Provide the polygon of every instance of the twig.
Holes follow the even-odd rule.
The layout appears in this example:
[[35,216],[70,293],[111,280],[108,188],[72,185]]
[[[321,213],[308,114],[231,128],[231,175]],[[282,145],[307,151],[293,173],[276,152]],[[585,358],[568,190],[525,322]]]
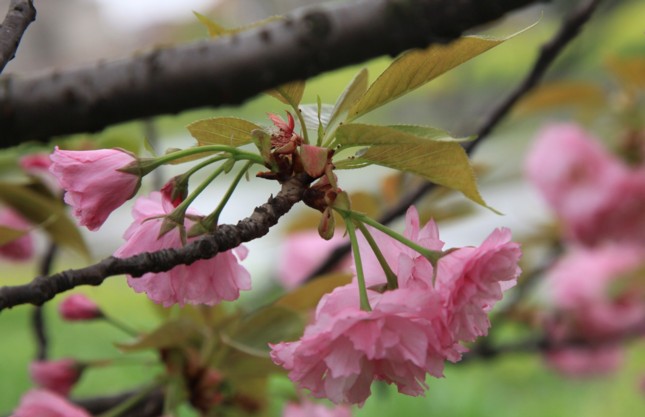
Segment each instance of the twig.
[[[477,138],[463,146],[470,156],[476,147],[487,138],[492,130],[499,124],[521,97],[534,88],[556,58],[580,31],[582,27],[588,20],[600,2],[600,0],[592,0],[576,10],[564,21],[556,35],[547,43],[541,47],[541,52],[532,68],[523,81],[494,111],[478,131]],[[379,220],[382,224],[387,224],[405,213],[409,207],[425,195],[437,187],[434,183],[426,182],[400,200],[397,205],[388,210]],[[329,271],[350,252],[350,244],[344,244],[338,246],[320,265],[316,270],[307,277],[306,282]]]
[[[34,307],[32,315],[32,325],[36,342],[36,346],[37,350],[36,357],[37,360],[45,360],[48,355],[48,340],[45,322],[43,307],[39,305]],[[39,273],[42,277],[51,273],[51,266],[57,251],[57,246],[54,242],[50,242],[46,252],[41,260],[39,269]]]
[[22,37],[30,23],[34,21],[36,17],[36,10],[33,4],[32,0],[11,0],[8,12],[4,20],[0,26],[0,74],[2,72],[9,61],[13,59]]
[[167,48],[160,48],[119,61],[100,63],[89,67],[29,77],[7,76],[0,80],[0,129],[3,141],[0,146],[9,147],[30,139],[45,139],[58,135],[97,131],[116,123],[200,107],[238,104],[262,92],[290,81],[309,78],[322,72],[361,62],[384,54],[395,55],[407,49],[456,39],[463,31],[494,20],[513,10],[540,0],[500,0],[493,2],[474,0],[358,0],[351,2],[336,2],[299,9],[282,19],[238,34]]
[[28,284],[17,286],[7,286],[0,288],[0,310],[28,303],[40,305],[54,297],[55,295],[81,285],[100,285],[107,277],[124,274],[139,277],[148,272],[163,272],[181,264],[190,264],[201,259],[210,259],[218,253],[233,249],[242,243],[264,236],[293,205],[301,200],[305,188],[312,179],[305,174],[300,174],[284,183],[280,192],[266,203],[256,208],[252,214],[235,225],[221,225],[212,233],[179,249],[167,249],[155,252],[149,252],[126,258],[109,257],[93,265],[81,269],[69,270],[49,276],[39,276]]

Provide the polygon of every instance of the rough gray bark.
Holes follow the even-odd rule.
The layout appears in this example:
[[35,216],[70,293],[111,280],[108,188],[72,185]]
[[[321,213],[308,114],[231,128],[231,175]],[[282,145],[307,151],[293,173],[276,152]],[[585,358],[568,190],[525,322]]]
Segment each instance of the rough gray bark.
[[152,51],[114,62],[102,62],[89,67],[24,78],[12,74],[0,79],[0,147],[14,146],[26,140],[43,139],[58,135],[98,131],[112,124],[161,114],[174,113],[197,107],[237,104],[263,91],[290,81],[307,78],[325,71],[361,62],[384,54],[395,55],[407,49],[425,46],[434,42],[447,42],[458,37],[463,31],[496,19],[511,11],[540,0],[360,0],[352,2],[303,8],[278,21],[234,35]]
[[0,26],[0,74],[3,71],[6,65],[14,56],[23,35],[30,23],[36,19],[36,10],[33,4],[32,0],[12,0],[9,6],[8,12],[4,20]]

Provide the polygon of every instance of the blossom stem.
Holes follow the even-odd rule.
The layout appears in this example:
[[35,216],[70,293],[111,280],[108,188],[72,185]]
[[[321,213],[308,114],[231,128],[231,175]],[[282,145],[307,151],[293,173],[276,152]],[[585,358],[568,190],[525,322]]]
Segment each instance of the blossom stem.
[[115,417],[121,415],[125,411],[129,409],[152,392],[160,387],[158,384],[150,384],[142,389],[138,392],[104,413],[97,416],[100,417]]
[[102,315],[103,319],[107,322],[113,326],[134,337],[138,337],[140,333],[135,330],[121,321],[109,316],[105,315]]
[[398,288],[398,282],[397,277],[390,267],[373,237],[367,228],[363,223],[359,222],[358,221],[357,225],[359,229],[367,241],[370,247],[374,253],[386,276],[387,282],[387,288],[391,290]]
[[142,162],[142,170],[144,175],[164,164],[186,157],[203,153],[206,155],[215,152],[220,152],[229,154],[233,160],[247,160],[260,165],[264,166],[264,161],[260,155],[251,152],[243,151],[238,148],[224,145],[208,145],[202,146],[194,147],[173,152],[153,159],[148,162]]
[[352,218],[369,225],[407,246],[419,253],[431,262],[432,265],[436,267],[437,262],[443,255],[443,253],[439,251],[435,251],[425,248],[409,239],[385,226],[365,215],[361,213],[350,211],[349,214]]
[[[178,205],[170,216],[170,217],[174,217],[180,214],[182,218],[188,208],[196,198],[200,194],[201,194],[208,185],[218,176],[223,172],[229,168],[227,164],[223,164],[216,169],[201,183],[196,187],[194,191],[189,194],[184,201],[183,201]],[[179,225],[182,223],[178,221]]]
[[248,161],[246,165],[238,172],[216,209],[203,220],[202,223],[204,226],[210,229],[213,225],[217,224],[220,215],[241,180],[254,163],[252,161]]
[[368,311],[372,311],[368,298],[364,274],[355,228],[353,221],[350,217],[343,217],[345,221],[348,234],[350,238],[350,242],[355,262],[356,272],[358,282],[359,290],[360,306],[361,310]]

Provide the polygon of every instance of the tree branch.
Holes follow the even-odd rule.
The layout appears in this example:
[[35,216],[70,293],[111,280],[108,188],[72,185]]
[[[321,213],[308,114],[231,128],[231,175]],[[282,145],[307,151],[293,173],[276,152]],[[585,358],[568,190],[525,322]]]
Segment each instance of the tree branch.
[[395,55],[407,49],[426,46],[434,42],[447,42],[460,36],[463,31],[494,20],[508,12],[539,0],[500,0],[493,2],[477,0],[358,0],[353,2],[314,6],[298,10],[277,21],[237,34],[139,54],[131,58],[68,71],[53,71],[48,74],[27,78],[8,76],[0,79],[0,131],[4,140],[0,146],[9,147],[31,139],[45,139],[58,135],[97,131],[116,123],[200,107],[239,104],[263,91],[293,80],[305,79],[326,71],[361,62],[384,54]]
[[[37,347],[36,356],[36,360],[46,360],[48,356],[48,338],[44,314],[43,307],[40,305],[34,307],[32,314],[32,326]],[[49,241],[47,249],[41,260],[39,270],[40,275],[49,275],[51,272],[51,267],[58,248],[56,243]]]
[[13,59],[22,37],[30,23],[36,19],[36,10],[33,4],[32,0],[11,0],[8,12],[4,20],[0,26],[0,74],[2,72],[9,61]]
[[[541,51],[532,68],[520,85],[496,108],[478,131],[476,139],[468,143],[464,146],[467,153],[471,156],[476,147],[487,138],[519,100],[536,86],[551,65],[568,44],[573,40],[580,31],[582,27],[589,19],[601,0],[591,0],[572,12],[564,21],[555,36],[547,43],[541,47]],[[425,195],[436,188],[435,183],[425,182],[400,200],[398,204],[383,214],[379,220],[383,224],[387,224],[404,214],[409,207]],[[306,281],[327,273],[350,252],[350,244],[339,245],[307,278]]]
[[264,236],[293,205],[301,200],[305,187],[313,180],[305,174],[299,174],[283,184],[280,192],[266,203],[256,208],[251,216],[239,221],[237,225],[221,225],[212,233],[179,249],[167,249],[155,252],[147,252],[127,258],[109,257],[93,265],[80,269],[64,271],[50,276],[39,276],[26,285],[0,287],[0,310],[27,303],[40,305],[54,297],[55,295],[81,285],[100,285],[107,277],[124,274],[139,277],[146,273],[167,271],[180,264],[190,264],[198,260],[212,258],[218,253],[232,249],[243,243]]

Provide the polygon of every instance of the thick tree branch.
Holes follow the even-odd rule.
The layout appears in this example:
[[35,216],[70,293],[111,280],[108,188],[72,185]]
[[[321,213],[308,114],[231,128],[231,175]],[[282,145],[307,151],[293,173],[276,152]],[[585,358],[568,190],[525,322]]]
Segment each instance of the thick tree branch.
[[3,140],[0,146],[9,147],[31,139],[46,139],[57,135],[97,131],[115,123],[162,114],[173,113],[197,107],[237,104],[266,90],[290,81],[308,78],[325,71],[357,63],[385,54],[395,55],[407,49],[455,39],[465,30],[495,20],[508,12],[539,0],[499,0],[492,2],[477,0],[358,0],[353,2],[314,6],[297,10],[283,19],[239,34],[138,54],[132,58],[69,71],[57,71],[29,78],[9,76],[0,79],[0,130]]
[[138,277],[148,272],[163,272],[181,264],[190,264],[198,260],[212,258],[218,253],[232,249],[243,243],[264,236],[293,205],[301,200],[305,188],[312,179],[304,174],[299,174],[283,184],[280,192],[266,203],[256,208],[252,214],[235,225],[221,225],[212,233],[179,249],[167,249],[156,252],[144,253],[127,258],[109,257],[91,266],[75,270],[69,270],[49,276],[39,276],[29,283],[24,285],[0,288],[0,310],[27,303],[40,305],[54,297],[55,295],[81,285],[100,285],[107,277],[124,274]]
[[[496,108],[478,131],[477,138],[465,145],[466,152],[471,156],[476,147],[488,137],[491,132],[504,118],[517,102],[537,85],[551,65],[564,49],[576,36],[580,31],[582,27],[589,19],[601,0],[591,0],[573,11],[563,22],[559,30],[552,39],[541,47],[541,51],[533,66],[521,84]],[[379,220],[383,224],[387,224],[404,214],[409,207],[425,195],[436,188],[435,183],[425,182],[401,199],[398,204],[383,214]],[[319,266],[315,271],[310,274],[306,281],[310,280],[317,276],[327,273],[337,265],[350,251],[350,244],[344,244],[338,246]]]
[[30,23],[34,21],[36,17],[36,10],[33,4],[32,0],[11,0],[8,12],[4,20],[0,26],[0,74],[2,72],[9,61],[13,59],[22,37]]

